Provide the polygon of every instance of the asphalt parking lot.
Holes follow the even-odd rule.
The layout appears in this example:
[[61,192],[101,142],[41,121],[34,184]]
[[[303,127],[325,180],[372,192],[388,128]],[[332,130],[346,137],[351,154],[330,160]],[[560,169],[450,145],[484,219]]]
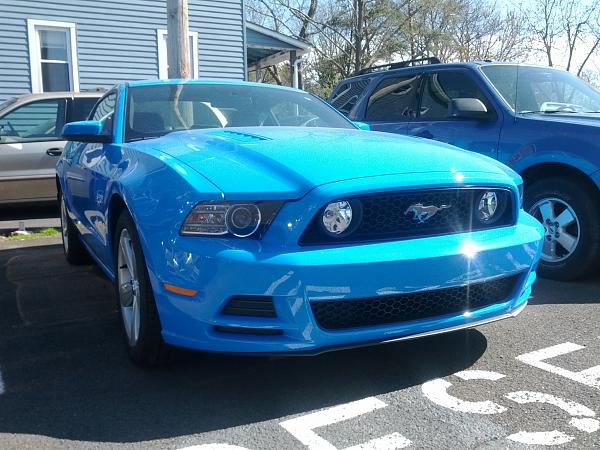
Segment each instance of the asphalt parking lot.
[[474,330],[406,342],[325,354],[315,357],[268,359],[179,352],[169,366],[144,371],[131,365],[122,344],[112,286],[95,266],[71,267],[64,261],[60,245],[0,250],[0,449],[52,448],[223,449],[384,449],[405,448],[440,449],[470,448],[491,449],[518,448],[600,448],[600,279],[567,284],[540,280],[528,307],[518,318],[490,324]]

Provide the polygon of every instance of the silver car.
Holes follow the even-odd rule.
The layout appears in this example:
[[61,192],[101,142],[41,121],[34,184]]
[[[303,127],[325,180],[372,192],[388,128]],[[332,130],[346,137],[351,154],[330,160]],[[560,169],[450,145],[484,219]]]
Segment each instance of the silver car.
[[65,144],[61,139],[61,131],[65,123],[85,119],[103,92],[57,92],[26,95],[8,100],[0,105],[0,204],[14,204],[32,202],[56,201],[57,195],[55,179],[55,166]]

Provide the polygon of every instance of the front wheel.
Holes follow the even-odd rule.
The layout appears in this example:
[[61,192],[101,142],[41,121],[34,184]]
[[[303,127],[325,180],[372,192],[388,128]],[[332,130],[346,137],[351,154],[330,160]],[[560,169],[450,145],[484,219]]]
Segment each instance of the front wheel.
[[593,271],[600,252],[600,213],[595,193],[590,193],[570,179],[543,179],[532,184],[525,192],[525,209],[541,222],[545,229],[541,259],[538,271],[541,276],[546,278],[565,281],[575,279],[587,275]]
[[136,227],[130,214],[124,210],[118,219],[114,235],[114,252],[116,276],[115,283],[115,289],[119,307],[122,326],[130,358],[136,364],[142,366],[152,366],[157,365],[164,361],[167,357],[169,349],[162,339],[160,321]]

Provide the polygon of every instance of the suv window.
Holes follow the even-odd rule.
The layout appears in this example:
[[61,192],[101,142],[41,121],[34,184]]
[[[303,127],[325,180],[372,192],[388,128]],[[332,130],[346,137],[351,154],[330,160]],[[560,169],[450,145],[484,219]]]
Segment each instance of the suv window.
[[99,98],[95,97],[75,97],[70,103],[67,122],[69,122],[86,120],[94,106],[98,102]]
[[450,103],[452,99],[461,98],[476,98],[482,101],[490,112],[491,108],[484,94],[469,74],[465,71],[444,71],[436,73],[431,73],[427,75],[424,83],[420,109],[420,118],[431,120],[449,119]]
[[112,92],[103,97],[102,99],[96,106],[91,116],[91,120],[103,122],[103,127],[102,134],[106,136],[112,135],[113,129],[113,121],[115,109],[116,99],[116,92]]
[[31,102],[19,107],[0,118],[0,143],[14,143],[43,141],[60,140],[60,134],[65,121],[65,111],[66,99],[53,99]]
[[419,74],[408,77],[388,77],[381,81],[369,99],[365,119],[368,121],[397,121],[410,120],[416,116],[416,103],[421,76]]
[[332,97],[330,103],[339,111],[347,116],[354,107],[366,88],[369,84],[371,79],[368,78],[355,81],[344,83],[338,88]]

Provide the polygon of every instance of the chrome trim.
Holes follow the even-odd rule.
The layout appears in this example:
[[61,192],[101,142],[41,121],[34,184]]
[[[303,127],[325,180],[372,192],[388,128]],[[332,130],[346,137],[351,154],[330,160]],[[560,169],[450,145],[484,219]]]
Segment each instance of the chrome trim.
[[520,314],[527,305],[529,300],[527,300],[516,309],[508,313],[490,318],[450,327],[412,335],[382,341],[378,342],[384,344],[413,339],[451,332],[476,327],[504,319],[513,318]]

